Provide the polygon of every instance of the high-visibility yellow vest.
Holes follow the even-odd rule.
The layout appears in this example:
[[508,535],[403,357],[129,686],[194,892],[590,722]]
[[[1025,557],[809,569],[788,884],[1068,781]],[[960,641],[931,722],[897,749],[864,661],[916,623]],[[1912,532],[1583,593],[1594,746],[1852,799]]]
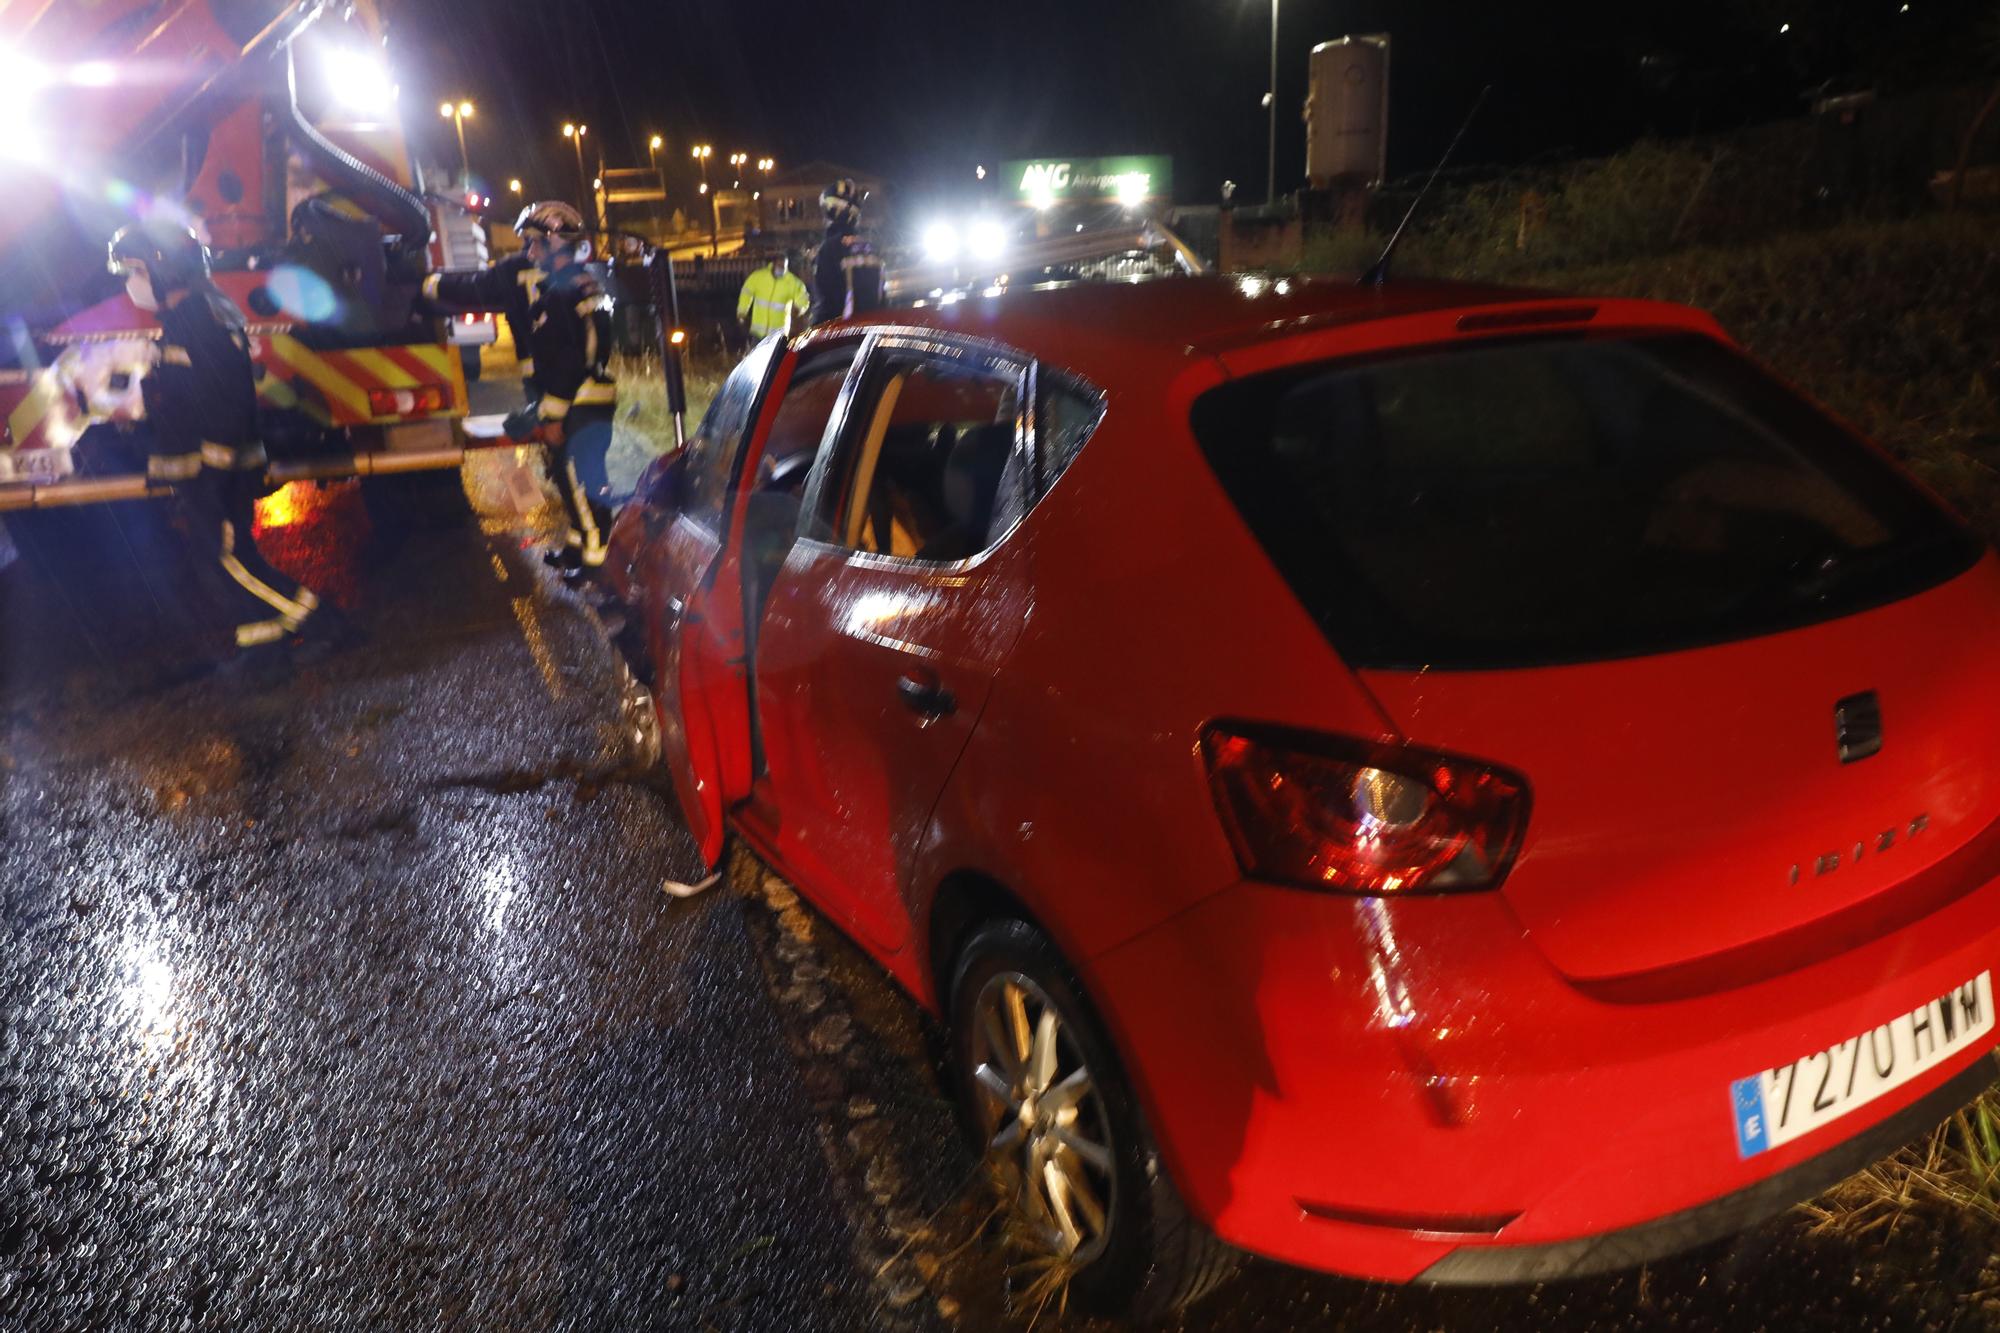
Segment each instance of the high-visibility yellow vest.
[[807,288],[795,274],[775,275],[767,264],[751,274],[741,289],[737,309],[738,319],[748,318],[752,338],[761,338],[773,332],[788,332],[794,310],[802,316],[810,309],[811,301]]

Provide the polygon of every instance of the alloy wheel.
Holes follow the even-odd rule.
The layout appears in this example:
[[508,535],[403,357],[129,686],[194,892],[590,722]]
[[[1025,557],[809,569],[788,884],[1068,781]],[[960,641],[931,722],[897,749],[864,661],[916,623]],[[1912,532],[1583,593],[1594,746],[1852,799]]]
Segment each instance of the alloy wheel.
[[621,655],[616,660],[619,677],[619,724],[629,766],[640,771],[650,770],[660,763],[662,755],[660,720],[652,694],[636,677]]
[[1116,1160],[1109,1119],[1091,1071],[1059,1007],[1031,977],[1006,970],[988,979],[978,994],[971,1017],[972,1080],[979,1097],[982,1135],[988,1160],[999,1164],[1017,1190],[1024,1222],[1051,1252],[1081,1265],[1096,1259],[1106,1246],[1117,1203]]

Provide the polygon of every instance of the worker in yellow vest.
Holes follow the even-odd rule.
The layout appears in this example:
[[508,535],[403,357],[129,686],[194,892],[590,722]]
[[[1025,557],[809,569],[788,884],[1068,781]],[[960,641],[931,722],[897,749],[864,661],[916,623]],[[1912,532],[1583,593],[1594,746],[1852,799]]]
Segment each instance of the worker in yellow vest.
[[737,317],[753,343],[773,333],[789,333],[794,313],[803,317],[811,307],[811,297],[803,282],[789,271],[789,256],[781,251],[771,256],[769,263],[753,271],[741,288],[737,308]]

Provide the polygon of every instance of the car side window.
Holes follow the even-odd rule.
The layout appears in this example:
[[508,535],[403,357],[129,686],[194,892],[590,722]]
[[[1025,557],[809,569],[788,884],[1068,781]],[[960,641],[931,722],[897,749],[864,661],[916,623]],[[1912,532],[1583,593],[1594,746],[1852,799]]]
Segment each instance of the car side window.
[[1036,428],[1038,491],[1044,495],[1082,450],[1105,414],[1105,399],[1102,391],[1064,374],[1038,367],[1038,407]]
[[686,442],[686,488],[683,512],[703,527],[719,533],[727,495],[747,435],[752,410],[773,354],[783,340],[771,340],[752,350],[736,368],[715,395],[694,434]]
[[1023,455],[1018,445],[1025,376],[1020,364],[975,352],[962,356],[890,348],[872,368],[822,486],[816,534],[838,545],[859,551],[927,561],[955,561],[980,553],[1017,520],[1023,509]]
[[809,464],[818,449],[860,345],[857,340],[842,344],[813,348],[802,355],[792,375],[769,430],[758,467],[757,489],[775,489],[796,494],[802,489]]

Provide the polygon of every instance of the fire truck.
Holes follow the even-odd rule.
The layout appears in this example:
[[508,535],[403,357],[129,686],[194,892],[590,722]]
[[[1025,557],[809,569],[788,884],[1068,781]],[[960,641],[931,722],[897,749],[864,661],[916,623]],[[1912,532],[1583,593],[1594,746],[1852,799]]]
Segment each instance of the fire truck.
[[105,240],[118,226],[159,210],[188,222],[211,247],[218,285],[247,315],[273,482],[456,469],[465,453],[466,363],[457,344],[490,338],[490,328],[447,325],[420,305],[422,279],[447,261],[464,266],[465,198],[426,194],[398,122],[385,25],[374,0],[0,0],[0,512],[146,497],[141,382],[159,327],[105,270]]

